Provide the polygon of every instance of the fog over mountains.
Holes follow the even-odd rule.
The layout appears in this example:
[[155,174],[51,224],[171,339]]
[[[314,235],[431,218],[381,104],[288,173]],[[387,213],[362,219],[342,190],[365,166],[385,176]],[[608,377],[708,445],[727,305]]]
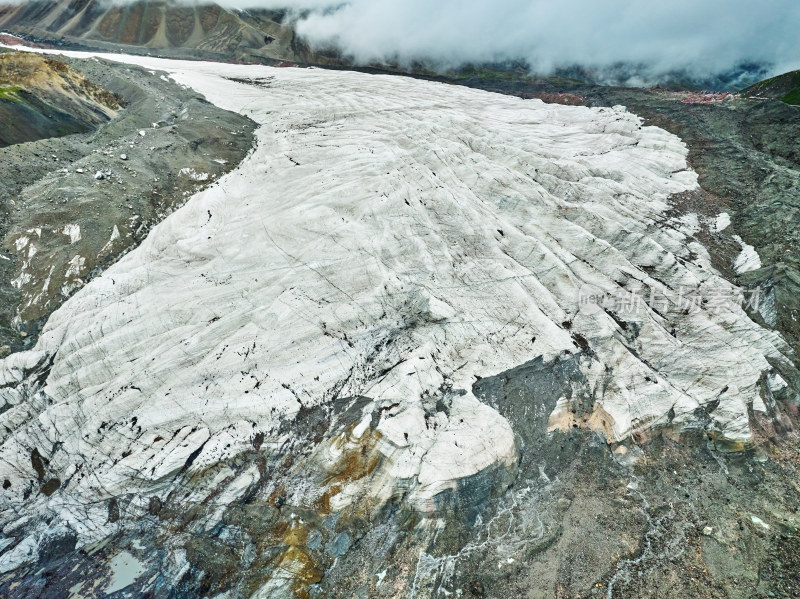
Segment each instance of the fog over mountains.
[[[224,0],[166,0],[160,3],[129,0],[95,0],[75,2],[27,0],[0,3],[0,7],[21,3],[25,18],[0,19],[0,27],[37,36],[45,32],[123,44],[106,30],[141,14],[171,13],[168,25],[174,29],[184,5],[215,16],[221,6],[227,9],[223,26],[213,33],[199,30],[188,46],[221,53],[237,60],[258,61],[260,54],[273,58],[325,64],[336,55],[348,64],[417,67],[440,72],[485,63],[527,67],[535,75],[559,74],[598,83],[640,86],[661,84],[718,89],[741,89],[769,76],[800,68],[800,63],[792,41],[800,21],[800,4],[789,0],[767,0],[758,4],[742,0],[668,0],[660,3],[625,0],[575,0],[564,4],[541,0],[444,0],[438,3],[427,0]],[[256,56],[246,54],[273,39],[284,40]],[[284,46],[293,40],[317,52],[315,56]],[[111,13],[97,32],[85,29],[105,12]],[[108,10],[127,5],[125,17]],[[151,40],[146,45],[159,48],[166,44]],[[170,41],[169,46],[185,46],[184,41]],[[271,38],[260,43],[262,30]],[[273,22],[264,28],[264,18]],[[250,49],[243,54],[233,49]],[[144,38],[133,45],[145,45]]]
[[535,72],[547,73],[558,67],[577,66],[602,69],[621,64],[641,66],[636,70],[643,78],[655,78],[664,73],[682,71],[692,75],[725,72],[749,63],[766,65],[772,73],[782,72],[800,67],[792,33],[800,23],[800,4],[791,0],[768,0],[756,3],[745,0],[669,0],[662,2],[636,2],[629,0],[578,0],[556,3],[545,0],[402,0],[351,0],[347,2],[320,0],[234,0],[225,4],[241,7],[256,6],[298,10],[297,32],[317,46],[334,45],[359,62],[397,61],[403,63],[421,60],[448,67],[466,62],[489,62],[520,59],[527,61]]

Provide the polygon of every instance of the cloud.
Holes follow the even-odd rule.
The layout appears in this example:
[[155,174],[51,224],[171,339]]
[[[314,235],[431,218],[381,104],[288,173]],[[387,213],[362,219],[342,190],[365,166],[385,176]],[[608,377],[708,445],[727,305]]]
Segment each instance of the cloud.
[[308,11],[298,17],[296,25],[299,34],[316,46],[335,46],[359,63],[386,62],[408,63],[419,60],[446,67],[465,63],[524,59],[536,72],[548,72],[555,68],[576,65],[591,68],[602,68],[621,63],[644,66],[649,73],[662,73],[680,69],[693,74],[721,72],[747,61],[773,65],[773,70],[800,68],[796,39],[800,23],[800,3],[796,0],[519,0],[349,0],[343,3],[321,0],[253,0],[248,4]]
[[[447,69],[468,63],[526,61],[532,71],[543,75],[559,68],[579,67],[612,76],[633,74],[641,84],[657,81],[664,75],[677,72],[704,79],[731,71],[734,76],[745,62],[763,67],[758,75],[775,74],[800,68],[797,34],[800,29],[800,0],[787,0],[215,0],[223,6],[240,9],[257,8],[288,9],[299,35],[316,48],[335,48],[359,64],[376,63],[409,64],[422,61],[433,68]],[[175,0],[195,4],[214,0]],[[137,0],[100,0],[118,4]],[[2,4],[26,0],[0,0]]]

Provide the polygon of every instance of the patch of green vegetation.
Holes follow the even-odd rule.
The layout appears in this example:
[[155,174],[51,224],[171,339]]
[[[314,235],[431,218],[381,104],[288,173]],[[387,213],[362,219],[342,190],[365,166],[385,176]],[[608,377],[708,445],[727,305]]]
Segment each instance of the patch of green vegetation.
[[795,105],[800,105],[800,72],[796,72],[794,76],[792,84],[793,88],[785,95],[781,99],[784,103]]
[[19,86],[5,86],[0,88],[0,100],[8,100],[14,102],[20,102],[21,100],[18,94],[23,88]]
[[525,68],[515,65],[508,66],[498,65],[469,65],[455,71],[444,74],[457,81],[472,79],[478,79],[486,82],[501,83],[551,84],[557,86],[566,86],[585,85],[584,81],[567,76],[561,75],[539,76],[531,73]]
[[519,74],[511,70],[507,70],[484,67],[465,67],[454,75],[458,78],[478,78],[486,80],[509,80],[515,77],[519,77]]
[[800,105],[800,87],[797,87],[781,98],[784,103],[795,105]]
[[583,86],[590,84],[585,81],[578,79],[569,77],[554,75],[546,78],[546,81],[556,86],[564,86],[568,85],[573,86]]

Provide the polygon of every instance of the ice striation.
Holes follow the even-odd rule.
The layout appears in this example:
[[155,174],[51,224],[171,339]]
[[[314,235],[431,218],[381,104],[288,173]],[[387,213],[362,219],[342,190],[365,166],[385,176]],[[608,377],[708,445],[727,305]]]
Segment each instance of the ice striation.
[[[411,79],[309,69],[285,69],[113,56],[168,73],[221,107],[245,114],[260,124],[257,147],[242,164],[155,227],[144,243],[79,291],[50,318],[35,349],[0,361],[0,479],[10,483],[0,497],[0,521],[8,535],[44,512],[51,517],[4,558],[7,568],[35,559],[37,537],[66,522],[84,544],[115,531],[107,502],[113,497],[133,497],[131,510],[146,510],[147,497],[166,496],[183,473],[199,472],[251,448],[256,436],[269,448],[283,447],[303,414],[351,398],[364,398],[347,431],[321,444],[307,459],[329,473],[348,455],[378,455],[362,476],[344,478],[326,489],[313,482],[292,488],[288,501],[308,505],[326,491],[325,506],[336,512],[366,498],[378,505],[402,491],[406,504],[423,514],[434,514],[437,496],[480,472],[513,470],[519,452],[508,420],[473,392],[475,382],[537,359],[545,363],[575,360],[585,384],[560,398],[549,418],[549,428],[589,427],[615,442],[654,427],[701,428],[735,445],[749,441],[748,411],[760,398],[766,379],[791,368],[781,336],[754,323],[739,305],[703,301],[684,306],[678,290],[691,290],[703,299],[734,289],[712,267],[706,250],[687,232],[666,222],[670,195],[697,188],[697,176],[687,167],[684,143],[625,110],[562,106]],[[259,476],[255,470],[236,475],[214,503],[233,502]],[[596,296],[631,298],[628,304],[584,305],[587,288]],[[641,300],[651,293],[667,299],[657,305]]]

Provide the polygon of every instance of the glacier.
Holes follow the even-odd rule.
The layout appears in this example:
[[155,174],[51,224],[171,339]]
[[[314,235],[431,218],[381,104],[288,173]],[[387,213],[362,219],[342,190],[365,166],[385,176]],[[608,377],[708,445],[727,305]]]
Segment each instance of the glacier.
[[[0,497],[0,523],[6,536],[25,528],[27,539],[1,557],[7,570],[35,559],[37,542],[59,526],[77,531],[81,546],[119,530],[109,513],[108,500],[131,495],[128,514],[145,513],[153,496],[164,498],[188,476],[218,466],[258,443],[277,451],[296,435],[292,424],[313,409],[363,397],[345,432],[325,441],[306,459],[326,473],[353,448],[381,457],[360,475],[337,480],[308,476],[308,483],[287,489],[289,503],[309,506],[324,496],[325,508],[338,513],[365,501],[381,506],[402,491],[407,506],[435,519],[437,496],[480,472],[513,472],[520,445],[508,420],[474,390],[476,382],[535,360],[548,364],[574,360],[585,386],[561,397],[547,418],[549,430],[587,428],[613,444],[662,426],[679,432],[703,427],[720,440],[740,447],[750,441],[749,410],[763,410],[769,384],[792,370],[788,346],[778,334],[754,323],[740,305],[702,302],[690,310],[679,302],[584,310],[580,294],[588,287],[602,294],[693,291],[701,298],[738,291],[713,268],[707,250],[684,228],[667,218],[671,196],[699,188],[682,140],[619,107],[609,108],[561,106],[414,79],[349,72],[191,62],[113,55],[108,57],[164,72],[221,107],[257,121],[257,146],[241,164],[156,226],[141,245],[84,287],[51,316],[35,348],[0,360],[0,479],[9,483]],[[191,496],[221,508],[243,495],[258,473],[226,473],[193,486]],[[31,463],[38,459],[54,484],[44,494]],[[263,597],[284,582],[275,577],[262,589]],[[711,405],[708,421],[698,422],[697,410]],[[586,409],[575,406],[578,395],[589,402]]]

